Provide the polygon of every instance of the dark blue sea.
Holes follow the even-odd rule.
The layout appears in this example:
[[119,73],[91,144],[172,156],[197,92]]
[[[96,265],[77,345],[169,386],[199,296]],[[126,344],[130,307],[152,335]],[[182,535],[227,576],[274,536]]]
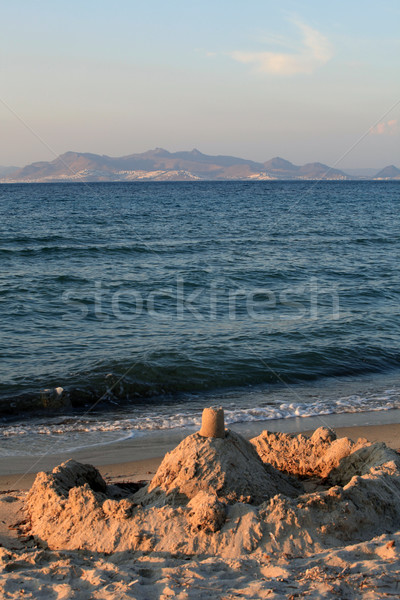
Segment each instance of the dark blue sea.
[[57,435],[76,436],[83,431],[94,440],[113,440],[151,430],[197,425],[202,406],[223,404],[230,422],[274,419],[338,413],[387,410],[400,407],[400,270],[400,182],[270,182],[172,183],[17,184],[0,186],[0,406],[3,452],[17,452],[23,440]]

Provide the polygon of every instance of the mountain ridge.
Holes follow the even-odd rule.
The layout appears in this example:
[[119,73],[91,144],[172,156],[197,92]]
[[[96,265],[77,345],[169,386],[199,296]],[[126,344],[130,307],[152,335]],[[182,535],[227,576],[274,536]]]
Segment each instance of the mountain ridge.
[[[116,157],[83,152],[68,151],[60,155],[52,161],[38,161],[3,174],[0,169],[0,182],[5,183],[57,182],[76,181],[88,182],[105,181],[180,181],[213,180],[217,181],[228,180],[284,180],[288,179],[305,180],[336,180],[359,179],[343,171],[318,162],[296,165],[280,157],[276,157],[264,162],[258,162],[228,155],[206,155],[195,148],[190,151],[170,152],[162,148],[155,148],[145,152]],[[381,179],[400,179],[400,169],[392,165],[380,170],[375,177]]]

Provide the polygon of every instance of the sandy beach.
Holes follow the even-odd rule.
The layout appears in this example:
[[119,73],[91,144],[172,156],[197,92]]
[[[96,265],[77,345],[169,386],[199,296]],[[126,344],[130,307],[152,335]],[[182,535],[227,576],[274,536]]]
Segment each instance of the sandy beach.
[[[0,478],[0,551],[2,575],[0,588],[3,598],[94,598],[98,599],[131,598],[149,599],[156,598],[204,598],[207,594],[220,599],[247,598],[374,598],[399,597],[400,563],[400,521],[397,528],[372,529],[361,541],[355,536],[340,544],[304,546],[304,552],[285,542],[261,546],[258,541],[257,525],[249,525],[254,509],[248,504],[239,517],[232,515],[227,519],[235,523],[236,531],[228,545],[223,547],[215,541],[222,533],[200,532],[214,550],[210,552],[200,545],[188,553],[179,550],[169,551],[171,540],[163,550],[144,546],[142,541],[136,550],[129,548],[113,552],[103,552],[85,548],[76,548],[70,543],[41,542],[26,529],[26,498],[35,478],[35,473],[4,473],[5,468],[24,467],[23,462],[18,465],[2,465],[3,473]],[[126,455],[117,448],[106,456],[105,464],[101,464],[101,452],[95,457],[100,473],[108,485],[124,482],[150,481],[159,467],[163,456],[146,456],[146,448],[142,448],[143,460],[117,461],[117,457]],[[374,444],[381,441],[396,452],[400,447],[400,423],[336,428],[337,440],[365,438]],[[169,533],[162,522],[165,539],[175,535],[172,531],[175,513],[171,513]],[[192,504],[192,515],[201,509]],[[299,520],[298,527],[304,537],[304,528]],[[242,530],[239,548],[237,535]],[[400,504],[400,495],[392,502]],[[92,521],[93,536],[97,525]],[[305,435],[310,436],[313,430],[306,430]],[[114,517],[110,512],[110,528]],[[332,513],[332,520],[337,519],[337,514]],[[227,521],[221,531],[229,527]],[[169,445],[174,445],[176,440],[170,440]],[[162,444],[152,450],[161,450]]]

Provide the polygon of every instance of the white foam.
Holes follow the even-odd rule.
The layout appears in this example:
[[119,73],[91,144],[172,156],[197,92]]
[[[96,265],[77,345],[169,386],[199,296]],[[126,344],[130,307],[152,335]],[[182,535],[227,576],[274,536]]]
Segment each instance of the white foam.
[[[45,451],[50,453],[115,442],[155,431],[175,430],[180,428],[195,429],[201,427],[201,411],[209,400],[201,397],[192,397],[185,405],[185,409],[167,404],[148,407],[134,407],[122,415],[113,413],[86,416],[50,417],[46,419],[31,419],[28,423],[22,422],[1,426],[0,430],[3,440],[0,454],[4,456],[26,454],[25,448],[29,447],[31,454],[39,454]],[[265,396],[256,390],[250,391],[245,395],[238,396],[234,394],[215,396],[212,401],[224,406],[226,424],[276,420],[297,417],[305,418],[333,414],[384,411],[400,407],[400,392],[395,389],[388,389],[381,392],[361,395],[353,394],[336,398],[326,397],[313,397],[306,401],[287,401],[273,403],[269,397],[269,402],[265,401]]]

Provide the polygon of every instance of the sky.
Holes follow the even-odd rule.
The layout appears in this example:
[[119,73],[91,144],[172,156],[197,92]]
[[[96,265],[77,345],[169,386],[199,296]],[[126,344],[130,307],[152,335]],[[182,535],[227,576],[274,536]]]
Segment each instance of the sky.
[[0,165],[24,165],[35,161],[50,160],[69,150],[119,156],[161,147],[171,151],[198,149],[207,154],[227,154],[264,162],[277,155],[298,164],[317,161],[341,168],[381,168],[391,163],[400,167],[400,3],[396,0],[338,0],[334,2],[273,0],[201,0],[94,1],[0,0],[1,17],[0,54]]

